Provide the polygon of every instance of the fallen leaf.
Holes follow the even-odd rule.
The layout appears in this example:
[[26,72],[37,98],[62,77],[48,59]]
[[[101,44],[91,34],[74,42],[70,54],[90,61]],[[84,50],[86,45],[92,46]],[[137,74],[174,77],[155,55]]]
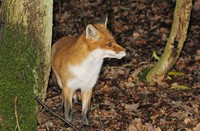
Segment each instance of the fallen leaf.
[[176,82],[174,83],[173,83],[171,88],[176,89],[184,89],[182,90],[187,89],[190,87],[184,85],[180,85]]
[[162,41],[167,41],[167,35],[166,34],[162,34]]
[[194,129],[193,127],[193,131],[200,131],[200,123],[198,123]]
[[131,75],[132,78],[135,79],[136,79],[140,72],[141,72],[141,68],[139,66],[138,68],[134,70],[134,71]]
[[109,117],[113,118],[117,116],[116,110],[114,109],[110,109],[112,110],[104,111],[103,111],[102,115],[105,117]]
[[140,37],[140,34],[135,32],[131,35],[135,38],[136,38]]
[[160,127],[158,127],[153,130],[155,131],[162,131]]
[[128,128],[128,131],[139,131],[137,129],[134,125],[134,124],[131,123]]
[[184,121],[185,124],[189,124],[187,123],[191,121],[191,119],[189,118],[185,118]]
[[197,0],[194,4],[193,8],[195,11],[199,11],[200,9],[200,0]]
[[139,106],[139,103],[135,103],[137,104],[134,103],[132,104],[125,104],[124,107],[126,110],[131,111],[135,111],[136,112]]
[[107,84],[103,86],[102,91],[105,92],[110,92],[111,90],[108,86]]
[[137,40],[136,42],[135,40],[135,44],[141,45],[146,44],[148,43],[144,40]]

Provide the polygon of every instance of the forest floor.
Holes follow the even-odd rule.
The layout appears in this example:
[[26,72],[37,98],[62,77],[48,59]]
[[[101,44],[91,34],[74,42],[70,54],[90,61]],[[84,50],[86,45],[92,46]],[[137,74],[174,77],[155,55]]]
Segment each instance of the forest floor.
[[[65,35],[70,36],[76,36],[80,34],[84,31],[87,24],[92,23],[97,20],[103,15],[108,13],[108,28],[116,39],[119,44],[126,48],[127,56],[120,60],[110,59],[106,59],[102,69],[97,83],[94,89],[93,94],[91,108],[89,115],[90,126],[85,127],[81,127],[81,104],[75,104],[73,108],[73,120],[72,124],[80,130],[91,131],[178,131],[200,131],[200,43],[200,11],[192,10],[192,14],[186,41],[180,57],[171,71],[179,72],[178,75],[168,75],[162,82],[152,85],[145,82],[145,73],[150,70],[157,61],[151,56],[155,51],[159,57],[162,54],[169,35],[173,19],[173,13],[175,6],[174,2],[166,0],[128,0],[124,1],[120,0],[95,0],[59,0],[54,0],[54,15],[53,42]],[[38,116],[39,131],[56,131],[71,129],[65,123],[45,110],[41,110]],[[53,86],[51,78],[50,80],[47,96],[45,104],[56,113],[63,116],[63,109],[61,105],[61,91],[57,86]],[[188,87],[188,89],[181,89],[173,88],[174,82]]]

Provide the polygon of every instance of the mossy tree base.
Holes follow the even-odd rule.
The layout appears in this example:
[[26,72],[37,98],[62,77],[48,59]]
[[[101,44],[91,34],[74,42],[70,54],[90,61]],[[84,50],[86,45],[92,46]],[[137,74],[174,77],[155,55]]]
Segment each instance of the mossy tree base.
[[20,33],[18,29],[16,29],[10,25],[6,25],[4,32],[4,38],[3,42],[0,46],[0,116],[2,120],[0,124],[0,130],[10,131],[15,129],[16,125],[16,121],[14,111],[14,100],[17,96],[17,107],[19,122],[22,131],[29,130],[36,130],[36,103],[34,99],[33,86],[34,88],[35,80],[33,73],[33,69],[39,71],[38,65],[41,64],[37,61],[39,61],[40,57],[37,50],[33,47],[33,42],[22,35],[24,33]]
[[16,130],[16,119],[14,107],[14,101],[17,96],[16,106],[18,114],[18,120],[21,131],[33,131],[37,130],[37,121],[36,116],[37,104],[35,100],[35,95],[39,96],[42,99],[44,99],[46,95],[46,91],[50,69],[50,57],[52,26],[52,8],[53,0],[10,0],[6,0],[4,6],[6,10],[4,16],[6,16],[5,22],[3,30],[3,39],[1,44],[0,42],[0,131],[11,131]]

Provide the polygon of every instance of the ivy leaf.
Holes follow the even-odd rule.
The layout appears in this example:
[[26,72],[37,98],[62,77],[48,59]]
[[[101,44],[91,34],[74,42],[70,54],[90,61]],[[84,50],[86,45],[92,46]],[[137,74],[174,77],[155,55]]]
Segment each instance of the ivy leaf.
[[175,89],[183,89],[181,90],[189,89],[189,87],[184,85],[180,85],[176,82],[171,85],[172,87],[170,88]]
[[155,53],[157,52],[153,51],[152,57],[158,61],[160,60],[160,57]]
[[168,75],[175,76],[183,76],[184,74],[185,73],[172,71],[168,73]]
[[148,68],[143,68],[139,74],[138,76],[140,81],[145,82],[146,80],[146,75],[148,74],[149,70]]

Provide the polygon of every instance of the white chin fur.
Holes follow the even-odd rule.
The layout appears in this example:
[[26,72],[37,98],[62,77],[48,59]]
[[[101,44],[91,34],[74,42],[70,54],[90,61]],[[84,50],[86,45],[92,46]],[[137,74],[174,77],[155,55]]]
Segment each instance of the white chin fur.
[[125,55],[126,57],[126,55],[125,51],[122,51],[118,53],[118,55],[117,59],[120,59],[124,57]]
[[122,52],[117,53],[113,51],[107,50],[105,50],[104,58],[115,58],[120,59],[126,55],[125,51],[120,51]]
[[104,58],[115,58],[120,59],[126,55],[125,51],[122,51],[118,53],[115,52],[110,50],[106,50],[98,48],[99,49],[96,49],[91,52],[91,56],[96,59],[97,58],[101,58],[99,59]]

